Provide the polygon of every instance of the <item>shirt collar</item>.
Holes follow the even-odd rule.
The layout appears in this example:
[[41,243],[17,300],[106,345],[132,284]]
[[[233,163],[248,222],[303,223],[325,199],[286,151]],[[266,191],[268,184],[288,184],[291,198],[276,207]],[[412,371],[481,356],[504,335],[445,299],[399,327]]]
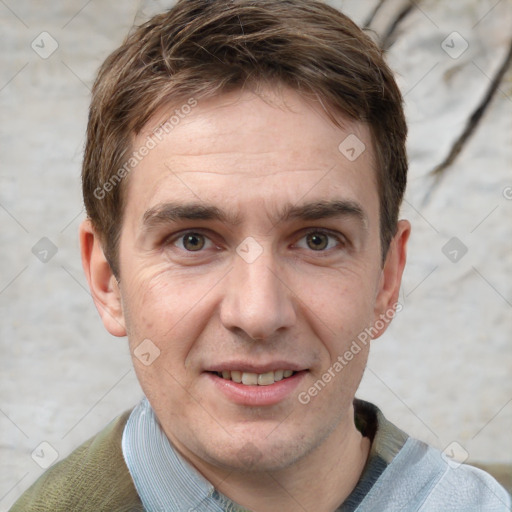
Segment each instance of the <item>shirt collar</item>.
[[[154,512],[185,510],[192,512],[245,512],[243,508],[221,493],[175,450],[162,429],[146,397],[133,410],[126,424],[122,439],[122,450],[125,461],[145,509]],[[355,510],[406,442],[408,436],[385,419],[380,410],[372,404],[356,399],[354,403],[356,425],[363,435],[369,437],[372,441],[371,451],[363,474],[358,484],[344,503],[339,507],[339,511],[347,512]]]
[[147,399],[145,397],[133,410],[126,424],[122,439],[122,449],[124,458],[144,507],[152,512],[177,511],[177,510],[219,512],[227,511],[234,512],[244,512],[242,508],[223,495],[175,450],[162,429]]

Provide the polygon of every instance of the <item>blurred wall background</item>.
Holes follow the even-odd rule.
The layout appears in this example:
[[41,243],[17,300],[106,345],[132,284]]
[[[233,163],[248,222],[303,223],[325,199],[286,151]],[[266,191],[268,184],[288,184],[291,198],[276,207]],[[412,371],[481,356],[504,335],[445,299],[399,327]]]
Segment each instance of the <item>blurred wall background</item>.
[[[374,402],[403,430],[444,450],[456,459],[500,465],[512,463],[512,141],[512,76],[508,60],[512,36],[512,4],[510,0],[466,0],[459,2],[393,0],[333,1],[329,3],[342,9],[384,46],[404,94],[409,125],[410,178],[403,214],[414,226],[400,300],[403,307],[384,337],[375,341],[359,396]],[[0,309],[0,466],[0,511],[5,511],[54,459],[61,458],[142,397],[129,357],[126,339],[112,338],[104,329],[94,307],[81,267],[76,231],[83,215],[79,176],[90,91],[95,72],[106,56],[121,43],[130,27],[167,5],[156,0],[136,1],[75,0],[43,5],[35,1],[0,0],[1,51],[0,56]]]

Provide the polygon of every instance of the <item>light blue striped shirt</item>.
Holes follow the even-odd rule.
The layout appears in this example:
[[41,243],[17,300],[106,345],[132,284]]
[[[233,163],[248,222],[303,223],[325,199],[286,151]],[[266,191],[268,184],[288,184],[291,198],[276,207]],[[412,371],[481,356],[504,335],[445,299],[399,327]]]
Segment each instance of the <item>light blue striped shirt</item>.
[[246,512],[246,509],[239,506],[223,495],[177,452],[169,441],[160,425],[148,401],[145,397],[133,410],[124,429],[122,440],[122,449],[124,457],[138,493],[146,510],[152,512]]
[[[356,425],[361,432],[372,439],[372,446],[366,466],[356,488],[337,510],[343,512],[472,512],[479,510],[490,512],[509,512],[511,508],[510,496],[490,475],[469,465],[454,463],[442,456],[441,452],[415,439],[409,437],[386,419],[373,404],[356,399],[354,403],[356,415]],[[148,401],[145,397],[133,410],[123,431],[122,448],[124,458],[145,510],[149,512],[241,512],[246,510],[223,495],[176,451],[164,433]]]

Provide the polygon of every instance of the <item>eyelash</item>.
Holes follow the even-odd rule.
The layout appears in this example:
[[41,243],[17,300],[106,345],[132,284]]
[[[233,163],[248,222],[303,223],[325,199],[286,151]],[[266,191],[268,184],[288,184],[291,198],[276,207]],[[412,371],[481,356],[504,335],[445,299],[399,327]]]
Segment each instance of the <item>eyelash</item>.
[[[337,242],[337,247],[345,247],[348,245],[347,239],[342,234],[319,228],[313,228],[306,231],[300,236],[299,241],[312,234],[321,234],[329,237]],[[171,236],[164,239],[163,244],[165,246],[173,245],[178,241],[184,239],[187,235],[195,234],[203,236],[213,244],[215,245],[209,236],[201,230],[187,230]],[[319,254],[323,253],[327,253],[336,248],[336,247],[330,247],[332,248],[315,251],[311,249],[310,252]],[[180,248],[180,249],[190,254],[198,253],[199,254],[204,252],[204,250],[192,251]]]
[[343,235],[339,233],[333,232],[329,230],[317,228],[313,228],[306,231],[300,236],[299,241],[305,239],[308,235],[317,234],[324,235],[330,238],[335,240],[336,246],[321,250],[316,251],[310,248],[310,252],[319,254],[326,255],[330,254],[332,250],[337,249],[343,248],[347,246],[347,240]]
[[[169,246],[167,245],[172,245],[178,241],[183,240],[187,236],[192,234],[199,235],[203,236],[213,244],[213,242],[209,236],[200,230],[187,230],[172,236],[168,238],[164,241],[164,245]],[[199,253],[204,252],[202,249],[198,251],[188,251],[185,249],[183,249],[185,252],[193,254],[195,252]]]

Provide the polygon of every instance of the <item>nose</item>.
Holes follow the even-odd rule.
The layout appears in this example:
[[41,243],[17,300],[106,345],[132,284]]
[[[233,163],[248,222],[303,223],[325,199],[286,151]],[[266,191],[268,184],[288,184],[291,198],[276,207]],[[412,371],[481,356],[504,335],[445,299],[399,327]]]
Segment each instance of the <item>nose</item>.
[[269,339],[293,325],[296,319],[296,314],[293,301],[293,293],[287,285],[284,276],[276,265],[275,259],[269,249],[264,251],[255,261],[250,262],[236,255],[233,269],[227,276],[226,288],[220,310],[220,319],[225,328],[239,334],[241,330],[251,340],[265,340]]

